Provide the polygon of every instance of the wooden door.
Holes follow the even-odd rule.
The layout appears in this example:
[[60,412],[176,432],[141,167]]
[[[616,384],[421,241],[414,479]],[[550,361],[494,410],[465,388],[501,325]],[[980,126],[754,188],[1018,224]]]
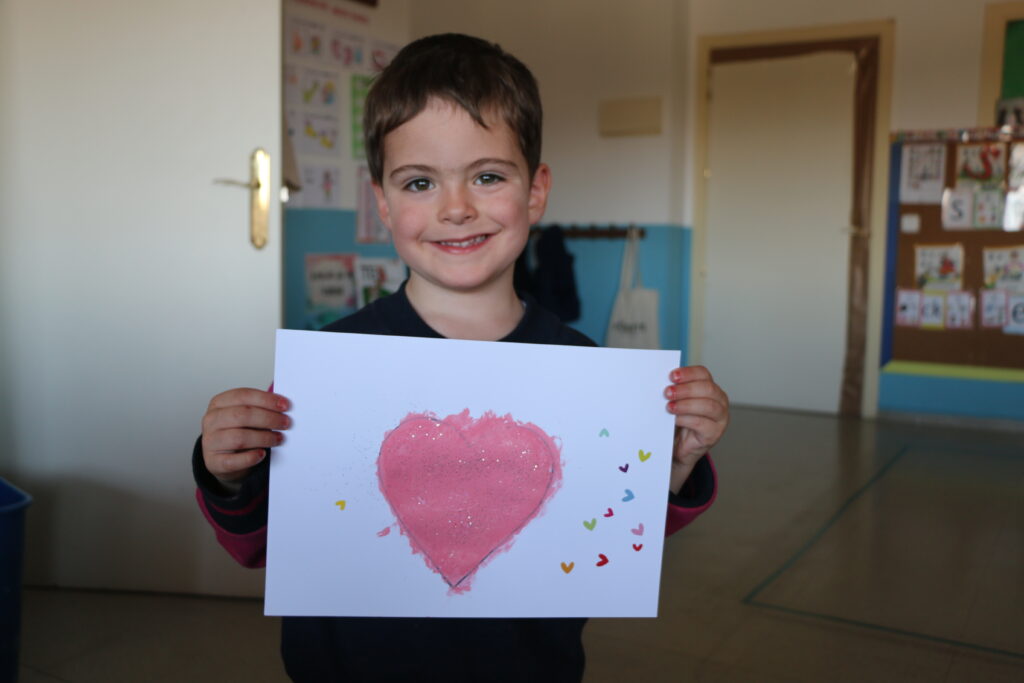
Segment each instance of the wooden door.
[[850,204],[853,162],[853,56],[847,53],[819,53],[805,56],[721,64],[712,67],[711,86],[707,220],[706,273],[702,357],[735,404],[830,413],[838,412],[845,344]]

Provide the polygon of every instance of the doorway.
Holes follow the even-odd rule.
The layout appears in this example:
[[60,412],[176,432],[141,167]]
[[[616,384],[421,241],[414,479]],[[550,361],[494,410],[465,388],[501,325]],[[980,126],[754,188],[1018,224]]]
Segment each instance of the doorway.
[[846,53],[821,53],[777,59],[739,61],[712,65],[707,210],[706,283],[703,358],[735,404],[837,414],[844,358],[849,240],[843,229],[849,220],[852,156],[855,59]]
[[[847,214],[828,218],[821,229],[845,242],[847,257],[846,297],[831,307],[844,309],[844,320],[830,325],[842,358],[839,386],[824,395],[796,402],[777,391],[808,375],[821,374],[821,360],[811,357],[795,362],[766,356],[766,351],[790,351],[787,340],[757,340],[762,322],[756,315],[744,329],[734,315],[729,332],[750,342],[726,355],[712,310],[718,294],[737,287],[735,280],[727,287],[716,285],[712,267],[720,271],[724,262],[715,245],[744,239],[744,235],[719,234],[712,210],[716,181],[726,190],[733,184],[712,168],[713,97],[698,97],[696,157],[698,176],[694,222],[693,324],[690,339],[693,357],[708,365],[720,380],[732,381],[731,374],[741,375],[738,389],[728,386],[738,403],[856,415],[872,416],[877,412],[878,358],[883,289],[886,159],[893,28],[891,21],[864,24],[777,33],[703,37],[699,40],[698,93],[718,96],[717,85],[712,93],[712,75],[723,66],[778,61],[796,63],[794,58],[815,55],[846,55],[856,62],[852,100],[853,134],[845,137],[852,149],[844,204],[850,208]],[[814,318],[815,312],[797,313],[801,302],[787,301],[780,305],[770,283],[762,277],[762,285],[741,294],[732,291],[732,300],[759,301],[764,312]],[[790,245],[799,262],[775,269],[792,280],[800,280],[800,268],[818,257],[815,246]],[[748,127],[756,130],[760,124],[749,103],[743,109]],[[742,383],[751,378],[769,386],[749,395]],[[752,360],[758,361],[758,372],[732,373],[732,369]],[[785,380],[767,378],[762,371],[781,365]],[[817,196],[813,179],[803,181],[802,196]],[[779,175],[779,171],[769,166],[761,170],[762,176]],[[789,143],[791,149],[804,143],[797,133]],[[770,323],[774,327],[789,325],[785,318]],[[807,281],[803,286],[814,294],[815,282]],[[761,247],[752,245],[746,253],[753,254]],[[781,199],[782,208],[796,200]],[[870,239],[874,227],[880,239]],[[754,316],[751,311],[740,311],[740,315]],[[817,110],[817,101],[805,106]],[[805,77],[789,75],[798,82]],[[734,194],[733,202],[744,201]]]

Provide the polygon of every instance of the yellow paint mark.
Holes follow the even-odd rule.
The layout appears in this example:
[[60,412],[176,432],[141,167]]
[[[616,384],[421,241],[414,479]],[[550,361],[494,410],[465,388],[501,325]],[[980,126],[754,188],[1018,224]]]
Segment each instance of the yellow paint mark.
[[344,500],[339,500],[335,502],[335,505],[338,506],[339,510],[344,510],[346,506],[346,501]]

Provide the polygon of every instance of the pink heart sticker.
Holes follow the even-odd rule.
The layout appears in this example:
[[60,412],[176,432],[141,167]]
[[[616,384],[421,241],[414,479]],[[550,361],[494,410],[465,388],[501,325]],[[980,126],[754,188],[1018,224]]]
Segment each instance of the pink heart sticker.
[[511,546],[515,536],[536,516],[561,484],[560,449],[556,441],[537,426],[487,412],[477,419],[471,418],[468,410],[440,419],[430,413],[410,414],[383,439],[377,464],[379,485],[414,553],[422,554],[428,567],[437,572],[456,593],[468,590],[470,579],[483,563]]

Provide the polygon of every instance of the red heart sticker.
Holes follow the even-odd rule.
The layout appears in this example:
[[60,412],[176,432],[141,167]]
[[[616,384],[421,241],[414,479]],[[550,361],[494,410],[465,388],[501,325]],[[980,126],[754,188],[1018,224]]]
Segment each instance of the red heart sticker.
[[440,419],[429,413],[410,414],[383,439],[377,464],[379,485],[414,552],[422,554],[428,566],[439,574],[456,593],[468,590],[471,577],[485,561],[510,548],[516,535],[537,516],[561,484],[560,446],[537,425],[515,421],[510,415],[499,417],[490,411],[473,420],[467,411]]

